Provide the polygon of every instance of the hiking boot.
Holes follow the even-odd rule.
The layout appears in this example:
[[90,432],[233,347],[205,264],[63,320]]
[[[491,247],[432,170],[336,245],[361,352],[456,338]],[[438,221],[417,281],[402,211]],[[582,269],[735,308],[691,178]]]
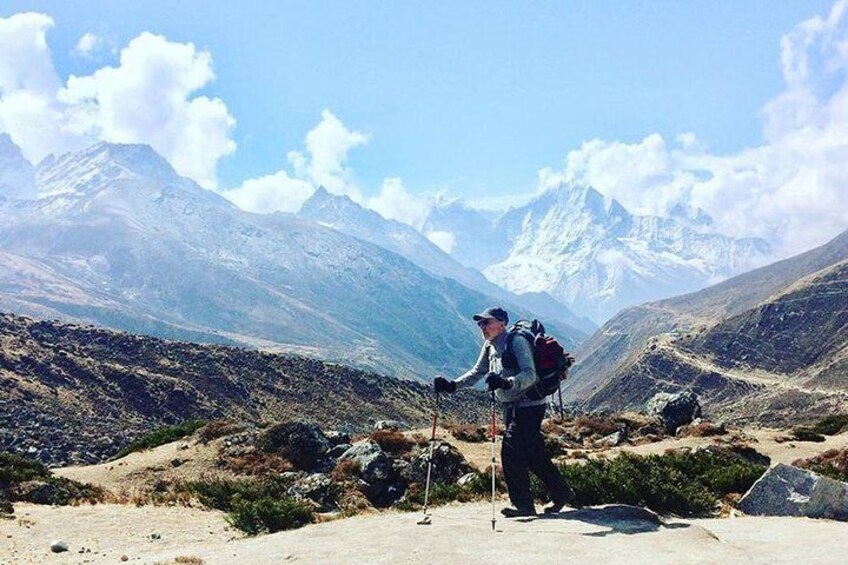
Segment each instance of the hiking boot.
[[509,507],[501,509],[501,514],[507,518],[526,517],[530,517],[537,516],[535,509],[520,509]]
[[577,502],[574,492],[569,488],[567,492],[563,497],[554,499],[551,504],[544,509],[544,514],[552,514],[559,513],[563,507],[567,505],[572,508],[577,509],[582,508],[582,505]]

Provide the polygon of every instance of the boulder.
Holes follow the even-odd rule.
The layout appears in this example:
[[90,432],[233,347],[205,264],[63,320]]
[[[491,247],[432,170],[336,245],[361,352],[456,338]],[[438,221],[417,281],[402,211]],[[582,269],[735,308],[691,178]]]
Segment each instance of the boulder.
[[766,471],[740,500],[739,507],[745,514],[772,516],[805,516],[811,518],[824,518],[848,521],[848,484],[825,477],[813,472],[784,464],[779,464]]
[[351,460],[359,466],[361,480],[359,486],[360,491],[366,496],[370,503],[377,507],[387,507],[401,498],[406,490],[406,482],[395,469],[394,460],[384,452],[378,444],[369,440],[355,444],[339,457],[338,461]]
[[594,444],[597,446],[614,447],[618,446],[627,441],[627,437],[625,433],[621,431],[617,431],[599,440]]
[[689,424],[694,420],[701,417],[701,408],[697,396],[691,392],[682,392],[677,394],[663,393],[658,393],[648,401],[646,408],[649,414],[657,416],[662,422],[668,434],[674,434],[679,427]]
[[68,551],[69,547],[67,543],[61,540],[57,540],[52,542],[50,546],[51,551],[55,553],[59,553]]
[[306,470],[311,470],[321,461],[326,453],[331,447],[331,443],[318,426],[301,422],[284,422],[276,425],[264,431],[257,439],[256,446],[261,451],[275,454],[291,462],[297,469]]
[[350,444],[351,440],[350,434],[343,432],[335,430],[325,432],[325,435],[332,445],[336,446],[344,444]]
[[410,428],[409,424],[405,422],[396,420],[378,420],[374,425],[374,430],[388,430],[397,431],[406,430]]
[[327,457],[333,460],[336,460],[344,454],[347,450],[351,448],[351,443],[342,443],[333,446],[327,453]]
[[317,510],[321,512],[329,512],[337,509],[336,496],[331,479],[325,474],[319,473],[314,473],[303,478],[295,482],[288,490],[289,495],[299,500],[311,500],[315,505]]
[[[431,481],[446,484],[451,484],[455,482],[461,477],[472,470],[460,452],[447,442],[437,440],[433,447],[433,463]],[[425,448],[411,460],[410,465],[405,474],[406,478],[411,482],[423,483],[426,479],[429,459],[429,448]]]
[[389,479],[392,474],[392,460],[382,449],[378,444],[370,440],[366,440],[351,447],[339,457],[338,461],[350,460],[356,463],[360,470],[360,475],[365,482],[372,483],[384,482]]

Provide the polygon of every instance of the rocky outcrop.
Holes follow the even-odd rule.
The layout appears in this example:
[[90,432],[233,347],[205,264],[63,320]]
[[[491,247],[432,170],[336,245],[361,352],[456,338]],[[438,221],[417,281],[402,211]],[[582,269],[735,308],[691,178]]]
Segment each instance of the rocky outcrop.
[[260,435],[257,441],[257,448],[263,452],[275,454],[292,463],[298,470],[313,470],[331,447],[331,443],[318,426],[301,422],[284,422],[270,428]]
[[837,481],[803,469],[783,464],[778,464],[767,471],[749,490],[739,502],[739,507],[745,514],[775,516],[804,516],[812,518],[826,518],[840,520],[848,520],[848,483]]
[[[431,480],[437,483],[452,484],[472,470],[460,452],[454,447],[446,442],[437,440],[433,446],[433,456]],[[429,462],[429,449],[424,449],[411,460],[407,473],[406,478],[412,482],[419,482],[423,483],[426,479]]]
[[683,392],[678,394],[661,393],[657,394],[648,402],[646,409],[648,413],[657,417],[661,420],[668,434],[674,434],[679,427],[689,424],[701,415],[701,407],[696,395],[690,392]]

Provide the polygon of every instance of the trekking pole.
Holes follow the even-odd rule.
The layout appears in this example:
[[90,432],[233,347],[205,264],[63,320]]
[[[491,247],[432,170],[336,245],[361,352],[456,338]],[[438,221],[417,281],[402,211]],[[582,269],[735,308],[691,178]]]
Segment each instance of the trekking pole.
[[438,413],[439,409],[439,394],[435,393],[435,405],[432,422],[432,428],[430,442],[428,461],[428,466],[425,487],[425,495],[423,511],[424,517],[416,524],[423,525],[431,525],[431,519],[428,513],[428,505],[433,456]]
[[561,417],[560,421],[561,425],[564,421],[564,411],[562,395],[561,388],[561,383],[558,383],[559,408],[560,416]]
[[496,455],[496,411],[495,396],[494,391],[491,394],[491,434],[492,438],[491,443],[492,448],[491,467],[491,481],[492,523],[492,531],[495,531],[496,522],[495,503],[496,481],[495,475]]

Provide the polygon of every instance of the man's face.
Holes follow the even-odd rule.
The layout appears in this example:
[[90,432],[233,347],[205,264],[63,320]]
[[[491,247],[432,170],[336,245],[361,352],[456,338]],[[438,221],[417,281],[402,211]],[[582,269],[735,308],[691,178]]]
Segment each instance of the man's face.
[[499,320],[492,318],[484,318],[476,323],[481,330],[485,339],[490,341],[502,333],[505,329],[505,323]]

